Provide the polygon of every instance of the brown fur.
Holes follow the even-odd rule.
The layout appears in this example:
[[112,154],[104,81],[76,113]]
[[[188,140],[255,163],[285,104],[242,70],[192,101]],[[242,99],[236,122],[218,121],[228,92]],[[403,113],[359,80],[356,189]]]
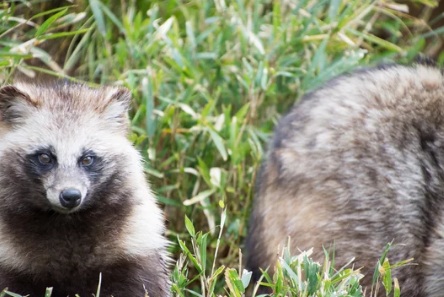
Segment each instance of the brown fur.
[[[46,287],[53,287],[52,297],[81,296],[91,296],[96,293],[101,274],[101,296],[144,296],[146,291],[152,297],[169,296],[169,280],[167,242],[163,236],[163,217],[145,180],[139,155],[126,138],[128,127],[127,109],[129,105],[130,96],[127,90],[108,87],[95,89],[79,84],[60,83],[53,85],[18,84],[0,88],[0,120],[2,141],[0,145],[0,288],[8,287],[10,291],[33,296],[43,296]],[[61,188],[78,186],[87,189],[80,205],[74,209],[64,209],[56,199],[51,199],[50,194],[62,184]],[[56,164],[51,170],[41,169],[42,165],[36,165],[34,156],[42,147],[53,153]],[[96,153],[95,167],[85,169],[81,167],[79,161],[84,151]]]
[[363,267],[364,278],[362,284],[369,289],[373,270],[386,244],[394,241],[389,256],[391,263],[412,258],[417,265],[400,268],[394,274],[400,281],[402,296],[441,296],[444,289],[444,253],[444,205],[443,201],[444,185],[444,79],[441,71],[431,66],[421,65],[409,67],[393,65],[360,71],[334,79],[321,88],[307,95],[280,121],[257,181],[255,198],[246,245],[247,267],[259,276],[259,268],[272,268],[277,259],[278,250],[290,235],[294,253],[314,247],[314,258],[321,262],[323,258],[323,247],[334,249],[336,266],[340,267],[356,257],[354,268]]

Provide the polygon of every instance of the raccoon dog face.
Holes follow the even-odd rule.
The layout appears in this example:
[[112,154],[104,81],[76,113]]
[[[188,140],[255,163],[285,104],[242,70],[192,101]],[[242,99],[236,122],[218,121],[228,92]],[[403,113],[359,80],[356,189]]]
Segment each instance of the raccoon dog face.
[[101,203],[116,203],[120,201],[104,201],[104,199],[119,199],[114,195],[107,195],[111,190],[118,188],[126,171],[134,170],[125,164],[139,164],[138,154],[126,138],[128,123],[126,112],[130,99],[130,93],[124,89],[106,87],[94,89],[78,84],[62,84],[42,86],[36,86],[25,84],[17,84],[13,86],[7,86],[0,89],[0,135],[2,139],[0,145],[0,191],[19,193],[15,195],[24,201],[12,201],[18,211],[24,210],[53,211],[66,214],[99,207]]

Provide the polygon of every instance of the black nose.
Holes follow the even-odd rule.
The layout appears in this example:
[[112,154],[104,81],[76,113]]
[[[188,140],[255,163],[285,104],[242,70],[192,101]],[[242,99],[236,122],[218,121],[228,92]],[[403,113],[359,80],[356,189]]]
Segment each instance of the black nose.
[[74,188],[67,188],[69,189],[64,189],[60,194],[60,202],[63,207],[71,209],[79,205],[81,201],[81,192],[78,190]]

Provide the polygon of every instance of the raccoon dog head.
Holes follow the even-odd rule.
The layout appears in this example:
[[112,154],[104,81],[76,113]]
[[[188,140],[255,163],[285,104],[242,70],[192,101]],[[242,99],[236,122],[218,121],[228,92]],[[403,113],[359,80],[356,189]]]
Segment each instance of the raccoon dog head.
[[130,101],[130,94],[126,89],[107,87],[95,89],[79,84],[60,83],[52,85],[38,85],[19,83],[11,86],[6,86],[0,89],[0,192],[2,199],[15,199],[11,203],[19,210],[55,211],[61,213],[72,213],[95,207],[100,207],[100,203],[118,203],[119,195],[111,195],[120,189],[126,176],[136,169],[125,164],[138,164],[138,154],[126,138],[128,129],[127,109]]

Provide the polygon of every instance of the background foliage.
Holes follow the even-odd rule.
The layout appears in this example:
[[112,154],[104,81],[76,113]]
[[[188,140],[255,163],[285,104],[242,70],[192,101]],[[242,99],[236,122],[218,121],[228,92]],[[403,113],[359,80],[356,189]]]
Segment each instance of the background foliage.
[[[64,1],[21,0],[3,2],[0,6],[0,77],[3,85],[17,77],[40,81],[58,77],[83,81],[93,84],[114,84],[126,86],[133,92],[132,127],[131,138],[146,158],[146,171],[167,217],[168,235],[173,243],[171,250],[178,263],[173,275],[173,291],[179,296],[226,294],[232,296],[241,296],[248,281],[248,274],[241,273],[240,252],[246,232],[256,172],[263,156],[267,140],[281,114],[305,93],[334,76],[359,66],[392,61],[407,63],[421,53],[434,57],[440,63],[444,58],[440,53],[443,31],[441,9],[435,0],[421,0],[401,2],[389,0],[276,0],[196,0],[128,1],[98,0],[68,2]],[[311,265],[307,260],[286,256],[278,276],[267,278],[277,295],[294,294],[309,296],[310,292],[303,288],[299,291],[291,280],[291,269]],[[353,279],[349,295],[356,296],[355,279],[359,272],[348,270],[342,280]],[[314,276],[324,274],[316,269]]]

